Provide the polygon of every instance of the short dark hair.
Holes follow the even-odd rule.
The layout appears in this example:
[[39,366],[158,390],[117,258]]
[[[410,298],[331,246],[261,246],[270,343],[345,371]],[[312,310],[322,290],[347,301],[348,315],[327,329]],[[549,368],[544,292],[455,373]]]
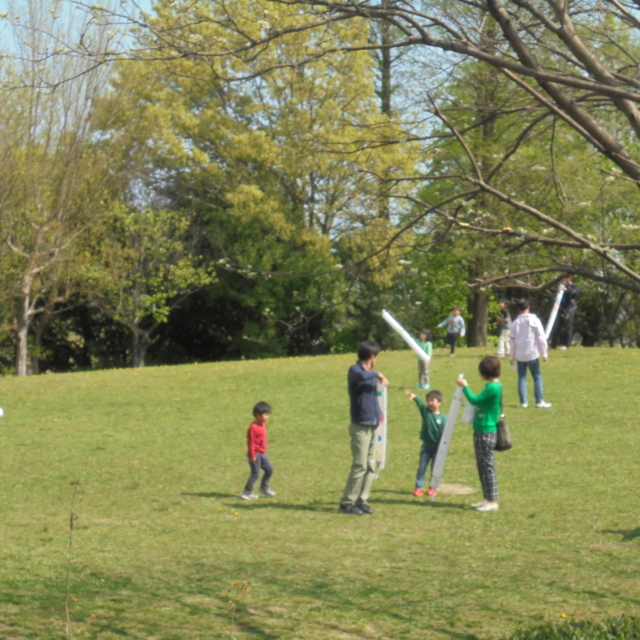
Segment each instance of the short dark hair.
[[256,404],[253,409],[253,414],[254,416],[272,412],[272,408],[267,402],[261,401]]
[[357,353],[359,361],[367,361],[372,356],[376,356],[380,353],[381,349],[380,345],[378,342],[371,340],[361,342],[358,346]]
[[461,312],[462,310],[460,306],[454,306],[453,309],[453,311],[457,310]]
[[505,305],[509,305],[509,300],[503,298],[499,300],[499,303],[504,303]]
[[519,311],[524,311],[531,306],[529,302],[526,298],[523,298],[516,301],[516,306]]
[[479,363],[479,371],[482,377],[486,379],[495,378],[499,377],[501,372],[501,364],[499,358],[495,356],[487,356]]
[[420,332],[420,335],[426,335],[428,341],[429,341],[433,338],[432,337],[430,330],[426,329],[422,329]]
[[442,393],[438,390],[430,390],[426,395],[426,397],[427,401],[430,397],[432,397],[436,399],[441,403],[443,402],[443,398]]

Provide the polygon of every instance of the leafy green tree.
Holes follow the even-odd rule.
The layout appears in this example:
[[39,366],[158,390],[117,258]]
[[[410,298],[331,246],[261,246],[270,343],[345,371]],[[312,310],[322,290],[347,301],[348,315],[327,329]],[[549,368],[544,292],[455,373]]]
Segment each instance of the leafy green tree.
[[[440,80],[455,74],[462,59],[475,59],[505,77],[513,94],[530,100],[545,118],[552,117],[570,129],[584,156],[593,150],[607,166],[603,169],[637,183],[640,178],[640,164],[636,161],[639,125],[637,82],[632,74],[638,55],[635,31],[640,25],[632,10],[618,2],[601,4],[547,0],[543,2],[489,0],[422,3],[410,6],[399,0],[387,0],[378,4],[315,0],[268,0],[251,8],[242,3],[213,2],[205,5],[184,2],[160,3],[157,17],[137,22],[156,38],[152,56],[159,60],[178,56],[206,62],[220,77],[230,80],[253,78],[284,68],[298,69],[341,52],[358,55],[365,49],[378,51],[399,50],[426,51],[441,70]],[[484,207],[501,205],[551,230],[545,238],[536,234],[523,234],[528,245],[567,247],[590,252],[615,272],[613,278],[587,268],[582,271],[596,281],[602,277],[630,290],[640,291],[640,274],[615,252],[633,256],[639,244],[635,234],[596,243],[551,212],[537,209],[522,190],[508,191],[486,174],[481,155],[467,147],[468,164],[454,177],[463,200],[468,189],[483,194]],[[399,39],[362,43],[352,38],[349,42],[335,37],[340,30],[364,33],[384,21],[403,34]],[[420,104],[420,76],[413,74],[416,89],[415,108],[405,110],[404,125],[415,125]],[[136,48],[114,55],[138,60]],[[392,141],[399,142],[409,127],[401,125]],[[290,45],[305,39],[309,45],[298,49]],[[562,264],[556,268],[582,269],[578,264]],[[216,33],[216,40],[203,39],[202,32]],[[429,138],[429,131],[415,129],[417,136]],[[100,15],[108,21],[109,13],[101,10]]]
[[126,327],[131,333],[131,358],[134,367],[144,367],[147,349],[157,340],[157,328],[167,321],[170,312],[195,290],[211,282],[211,276],[191,250],[190,220],[184,213],[162,210],[129,211],[118,207],[98,229],[94,228],[95,255],[99,257],[94,264],[85,268],[84,274],[97,292],[92,304]]
[[[0,236],[2,240],[2,288],[5,304],[13,319],[12,333],[16,349],[15,366],[18,377],[28,374],[29,333],[35,326],[37,334],[44,327],[55,305],[65,299],[71,289],[79,284],[75,275],[81,255],[78,246],[92,219],[108,208],[109,197],[105,185],[108,178],[106,159],[97,152],[94,138],[95,100],[103,88],[108,69],[92,69],[90,64],[79,58],[54,56],[63,32],[87,27],[70,21],[63,25],[58,22],[55,7],[45,0],[17,4],[23,10],[13,27],[15,51],[2,59],[0,131],[3,140],[0,164],[3,178],[0,182]],[[49,87],[68,79],[54,91]],[[105,42],[97,32],[96,42]]]
[[[375,63],[366,51],[358,55],[325,56],[305,69],[284,68],[237,87],[219,80],[224,68],[195,59],[180,59],[161,64],[150,62],[141,73],[123,68],[117,85],[129,93],[122,103],[122,123],[108,133],[130,159],[139,153],[148,160],[136,170],[150,201],[193,213],[209,244],[200,248],[218,267],[218,283],[208,288],[211,295],[234,301],[245,310],[247,320],[229,342],[229,349],[237,349],[241,339],[244,354],[328,349],[340,311],[362,274],[356,269],[341,273],[339,264],[360,258],[360,253],[345,249],[350,236],[380,235],[376,221],[379,211],[380,174],[406,173],[415,161],[410,144],[386,146],[385,142],[398,134],[388,114],[381,114],[375,90]],[[367,42],[368,33],[357,28],[337,28],[334,35],[344,42]],[[290,48],[299,52],[316,44],[303,37],[293,38],[281,50],[267,53],[274,62]],[[180,18],[176,4],[161,3],[156,18],[160,25]],[[206,48],[219,39],[222,29],[208,27],[192,34]],[[246,12],[255,15],[257,5],[245,3]],[[387,234],[392,226],[388,220],[383,223]],[[379,144],[370,143],[373,134]]]

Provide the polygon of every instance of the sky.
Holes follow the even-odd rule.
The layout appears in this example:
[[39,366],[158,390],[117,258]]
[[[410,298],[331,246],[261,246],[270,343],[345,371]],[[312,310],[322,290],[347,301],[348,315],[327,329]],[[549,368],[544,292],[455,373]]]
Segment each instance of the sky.
[[[7,24],[6,20],[0,18],[0,51],[11,52],[15,52],[15,45],[11,36],[11,31]],[[14,8],[13,14],[18,13],[21,7],[25,6],[28,0],[0,0],[0,16],[9,13],[10,6]],[[72,9],[75,3],[74,0],[41,0],[43,4],[60,5],[65,9]],[[151,11],[154,0],[130,0],[133,9],[133,1],[143,11],[147,12]]]

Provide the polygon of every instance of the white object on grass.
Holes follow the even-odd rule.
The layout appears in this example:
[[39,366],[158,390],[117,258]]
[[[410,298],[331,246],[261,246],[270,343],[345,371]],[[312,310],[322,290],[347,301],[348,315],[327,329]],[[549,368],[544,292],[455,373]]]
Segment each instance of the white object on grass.
[[430,362],[430,358],[427,354],[416,342],[406,330],[395,319],[388,311],[384,310],[383,309],[382,314],[383,319],[401,336],[412,350],[417,354],[419,358],[425,362]]
[[[431,478],[429,487],[432,489],[437,490],[439,486],[447,455],[449,444],[452,438],[453,432],[464,394],[462,387],[457,385],[449,411],[447,415],[447,420],[440,441],[436,457],[433,465]],[[432,495],[430,499],[435,500],[435,495]],[[464,377],[461,373],[459,378]]]
[[555,322],[560,306],[564,292],[564,288],[558,290],[551,313],[548,320],[547,326],[545,332],[546,339],[548,340],[550,336],[554,326]]
[[388,417],[387,413],[388,403],[388,387],[378,382],[376,391],[382,416],[377,429],[377,433],[375,445],[375,455],[376,477],[381,470],[385,468],[386,460],[387,429],[388,425]]
[[4,413],[4,412],[2,408],[0,408],[0,417],[3,417]]

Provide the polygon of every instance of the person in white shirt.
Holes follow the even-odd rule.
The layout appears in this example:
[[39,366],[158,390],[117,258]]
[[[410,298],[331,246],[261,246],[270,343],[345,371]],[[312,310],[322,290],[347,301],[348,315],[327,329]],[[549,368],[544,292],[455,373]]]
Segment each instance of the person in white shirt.
[[517,361],[518,377],[518,391],[522,408],[528,408],[527,396],[526,375],[527,367],[531,372],[534,383],[534,393],[537,408],[548,408],[552,405],[544,401],[543,394],[543,386],[540,362],[540,355],[545,363],[548,359],[548,346],[544,328],[539,318],[534,314],[530,312],[530,306],[528,300],[522,299],[515,302],[520,315],[512,322],[510,340],[511,352],[510,356],[512,364]]

